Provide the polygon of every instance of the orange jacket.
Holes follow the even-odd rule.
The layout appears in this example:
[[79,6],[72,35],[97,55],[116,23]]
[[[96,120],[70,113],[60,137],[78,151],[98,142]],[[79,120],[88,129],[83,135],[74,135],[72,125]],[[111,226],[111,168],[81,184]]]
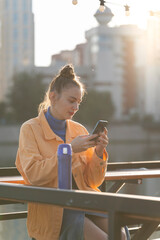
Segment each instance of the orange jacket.
[[[45,117],[44,112],[41,112],[37,117],[27,121],[22,126],[20,132],[19,146],[17,154],[16,163],[17,168],[27,184],[46,187],[57,188],[57,151],[58,145],[64,143],[63,140],[52,131]],[[80,190],[99,191],[97,187],[102,184],[106,170],[107,164],[107,159],[108,155],[104,150],[103,159],[99,158],[95,152],[93,147],[84,152],[72,154],[72,172],[77,185]],[[63,208],[55,206],[33,203],[28,203],[28,210],[27,225],[29,236],[37,239],[35,240],[58,240],[62,222],[63,212]],[[84,135],[88,134],[87,130],[80,124],[71,120],[67,120],[66,137],[66,143],[71,143],[74,138],[79,135]]]

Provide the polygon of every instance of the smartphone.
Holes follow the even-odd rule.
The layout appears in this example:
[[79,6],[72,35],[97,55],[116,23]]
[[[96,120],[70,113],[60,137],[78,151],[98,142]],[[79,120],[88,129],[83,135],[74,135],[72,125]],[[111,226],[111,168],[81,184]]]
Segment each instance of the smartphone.
[[[91,134],[100,134],[98,133],[103,132],[105,127],[107,126],[108,122],[108,121],[103,120],[99,120],[96,124]],[[97,137],[91,140],[95,140],[99,137]]]

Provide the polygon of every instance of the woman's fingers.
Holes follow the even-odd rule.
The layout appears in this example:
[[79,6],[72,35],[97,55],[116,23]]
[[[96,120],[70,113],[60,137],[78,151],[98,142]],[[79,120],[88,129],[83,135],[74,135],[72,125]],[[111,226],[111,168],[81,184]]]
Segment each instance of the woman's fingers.
[[74,152],[79,152],[86,151],[88,148],[96,146],[96,142],[95,140],[91,140],[98,136],[99,135],[95,134],[90,136],[88,135],[82,135],[75,138],[71,143],[73,151]]
[[109,141],[109,139],[107,135],[107,129],[104,129],[106,130],[102,133],[101,133],[99,137],[98,136],[97,144],[103,145],[105,147],[108,145]]
[[[99,136],[97,135],[99,134],[91,134],[93,135],[88,135],[88,139],[86,140],[91,141],[92,141]],[[94,140],[94,142],[95,142],[95,141]]]

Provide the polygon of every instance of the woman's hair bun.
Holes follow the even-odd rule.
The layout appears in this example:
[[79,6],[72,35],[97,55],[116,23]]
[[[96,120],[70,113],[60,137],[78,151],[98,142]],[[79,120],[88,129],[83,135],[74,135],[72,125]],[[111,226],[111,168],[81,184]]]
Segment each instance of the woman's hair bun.
[[70,64],[65,66],[61,69],[61,70],[59,74],[61,77],[68,78],[72,78],[72,80],[75,76],[75,74],[73,66]]

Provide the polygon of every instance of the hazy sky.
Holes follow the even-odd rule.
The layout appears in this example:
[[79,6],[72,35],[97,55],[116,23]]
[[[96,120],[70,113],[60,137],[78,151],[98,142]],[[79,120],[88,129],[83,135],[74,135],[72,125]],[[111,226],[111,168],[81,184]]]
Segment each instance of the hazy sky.
[[[74,49],[75,45],[80,43],[85,42],[85,31],[93,27],[97,26],[97,22],[94,16],[93,16],[99,7],[99,0],[78,0],[78,3],[75,7],[72,3],[72,0],[33,0],[33,8],[35,24],[35,64],[39,66],[46,66],[50,64],[51,55],[60,52],[61,50]],[[113,17],[111,25],[113,26],[121,24],[135,23],[144,28],[149,9],[154,10],[160,10],[160,0],[111,0],[105,3],[112,11],[115,16]],[[130,11],[131,13],[130,17],[125,17],[123,4],[124,6],[126,3],[131,6]],[[111,3],[117,3],[115,4],[109,4]]]

